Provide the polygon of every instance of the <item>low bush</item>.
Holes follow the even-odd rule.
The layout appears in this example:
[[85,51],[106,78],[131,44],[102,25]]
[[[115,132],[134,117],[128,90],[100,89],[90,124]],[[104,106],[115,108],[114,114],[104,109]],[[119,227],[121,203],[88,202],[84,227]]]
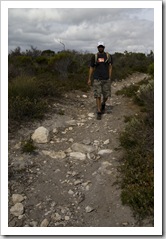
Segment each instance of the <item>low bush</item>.
[[9,98],[8,104],[9,118],[9,124],[11,120],[14,120],[19,122],[27,120],[40,119],[42,118],[47,111],[48,109],[48,105],[47,100],[39,99],[30,99],[29,97],[25,97],[18,96],[14,97]]
[[21,149],[22,153],[30,153],[28,154],[34,153],[35,149],[36,151],[36,146],[34,144],[32,139],[28,139],[30,140],[22,141],[21,144]]
[[[9,116],[22,120],[27,117],[36,117],[42,115],[42,110],[39,102],[44,105],[44,111],[46,108],[46,99],[60,97],[65,92],[73,90],[79,90],[86,92],[90,89],[87,84],[88,74],[92,53],[82,53],[74,51],[62,51],[56,53],[50,50],[41,51],[31,46],[31,49],[21,53],[21,48],[19,47],[10,53],[8,57],[9,67],[9,90],[8,88],[9,96]],[[112,80],[119,80],[123,79],[136,70],[145,71],[147,70],[142,68],[145,64],[150,70],[150,66],[153,62],[153,51],[148,57],[143,54],[127,52],[123,53],[116,53],[112,55],[113,59],[113,73]],[[129,93],[128,89],[124,89],[125,93],[129,95],[133,92],[137,91],[138,86],[133,86]],[[29,104],[31,108],[32,114],[27,108]],[[38,110],[35,115],[34,109]],[[34,106],[32,106],[33,102],[36,102]],[[16,112],[14,112],[14,107],[16,107]],[[15,104],[18,103],[18,106]]]
[[[153,86],[153,81],[149,81],[148,85],[141,85],[137,93],[137,97],[142,101],[142,106],[146,109],[144,114],[140,114],[139,116],[127,117],[125,119],[127,123],[125,130],[120,134],[120,144],[124,149],[124,153],[123,162],[120,168],[122,174],[122,178],[121,182],[122,192],[121,197],[123,203],[129,205],[133,210],[135,217],[139,220],[145,219],[147,216],[153,217],[154,209],[154,129],[153,118],[154,114],[153,107],[154,103],[153,96],[154,87]],[[135,96],[135,92],[133,95]],[[139,102],[135,101],[137,103]]]
[[39,97],[40,96],[40,92],[38,88],[37,81],[35,77],[24,76],[20,76],[16,78],[13,81],[9,82],[8,89],[8,95],[9,99],[15,97],[19,96],[20,97],[26,98],[27,97],[31,99],[34,99]]

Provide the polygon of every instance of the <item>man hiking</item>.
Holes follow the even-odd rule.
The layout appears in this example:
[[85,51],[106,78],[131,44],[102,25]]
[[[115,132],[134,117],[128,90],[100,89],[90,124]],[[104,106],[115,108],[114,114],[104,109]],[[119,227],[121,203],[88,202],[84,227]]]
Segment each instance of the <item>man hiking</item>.
[[[101,121],[101,116],[105,111],[105,104],[109,96],[110,98],[111,96],[111,85],[112,65],[113,63],[111,55],[107,53],[104,51],[105,47],[104,43],[102,42],[98,42],[97,49],[98,49],[98,53],[92,56],[90,65],[88,83],[89,86],[93,85],[94,94],[95,99],[96,97],[97,113],[97,119]],[[93,84],[91,80],[92,76],[93,74]],[[103,95],[103,100],[102,98]]]

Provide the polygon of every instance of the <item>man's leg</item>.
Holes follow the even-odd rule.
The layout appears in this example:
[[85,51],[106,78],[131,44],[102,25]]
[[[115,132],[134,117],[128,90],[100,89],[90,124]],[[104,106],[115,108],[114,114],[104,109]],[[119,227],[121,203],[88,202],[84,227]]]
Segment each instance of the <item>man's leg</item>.
[[103,100],[101,106],[101,112],[104,113],[105,113],[105,104],[108,99],[109,96],[110,98],[111,94],[111,84],[110,80],[105,80],[104,82],[103,80],[102,90],[103,96]]
[[94,85],[93,83],[94,89],[94,96],[96,99],[97,114],[97,119],[100,120],[101,118],[101,92],[102,94],[101,89],[101,82],[98,80],[94,80]]
[[97,111],[97,120],[101,120],[101,97],[97,97],[96,99]]
[[101,97],[97,97],[96,99],[97,111],[100,112],[101,112]]
[[101,113],[104,114],[105,112],[105,104],[108,98],[109,97],[103,97],[103,101],[101,105]]

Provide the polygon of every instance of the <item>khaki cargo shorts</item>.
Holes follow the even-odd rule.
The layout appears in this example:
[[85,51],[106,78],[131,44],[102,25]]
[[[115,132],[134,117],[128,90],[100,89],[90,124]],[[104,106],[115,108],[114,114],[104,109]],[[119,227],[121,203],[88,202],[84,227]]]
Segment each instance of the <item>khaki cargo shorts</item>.
[[104,98],[111,97],[111,81],[110,79],[106,80],[100,80],[94,79],[93,86],[94,96],[95,98],[100,97],[101,97],[102,94]]

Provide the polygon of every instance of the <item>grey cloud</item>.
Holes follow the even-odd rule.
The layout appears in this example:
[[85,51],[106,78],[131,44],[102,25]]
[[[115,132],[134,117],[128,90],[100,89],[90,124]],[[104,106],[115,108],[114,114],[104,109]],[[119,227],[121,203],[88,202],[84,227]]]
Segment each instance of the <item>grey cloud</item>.
[[9,9],[9,50],[20,46],[22,50],[28,49],[31,44],[41,50],[45,50],[46,47],[52,50],[59,50],[63,49],[62,45],[59,42],[58,38],[64,43],[67,49],[71,49],[95,52],[96,50],[97,41],[101,40],[105,41],[107,49],[112,52],[119,51],[123,52],[127,49],[129,50],[139,49],[145,53],[148,49],[153,50],[153,36],[154,32],[153,21],[153,9],[110,9],[101,9],[97,8],[89,9],[64,9],[56,9],[52,8],[48,9],[30,9]]

